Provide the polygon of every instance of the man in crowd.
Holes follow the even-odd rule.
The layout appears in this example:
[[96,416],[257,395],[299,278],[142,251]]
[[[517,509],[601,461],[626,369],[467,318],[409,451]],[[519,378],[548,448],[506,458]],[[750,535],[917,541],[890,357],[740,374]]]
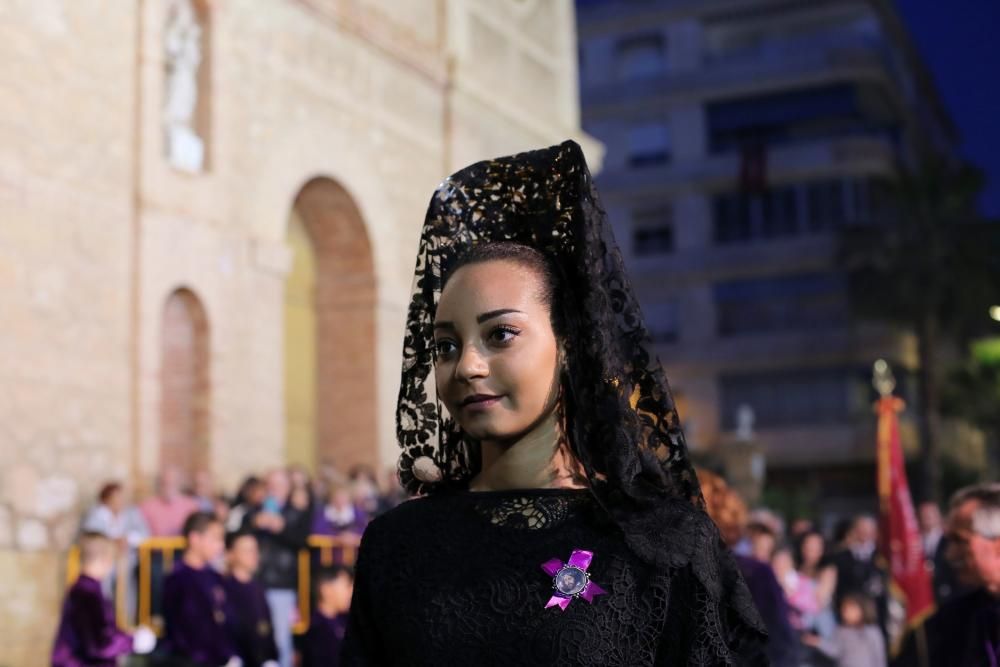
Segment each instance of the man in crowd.
[[267,493],[260,506],[251,509],[244,517],[244,527],[253,531],[257,537],[260,551],[259,581],[265,587],[267,600],[271,611],[275,639],[278,649],[280,667],[291,667],[293,658],[292,626],[297,604],[296,596],[298,553],[306,544],[310,528],[311,517],[307,508],[303,509],[290,502],[291,483],[287,472],[281,468],[269,472],[265,480]]
[[829,562],[836,567],[838,575],[834,598],[834,609],[839,610],[844,597],[852,593],[865,595],[875,602],[879,626],[885,638],[887,629],[888,613],[888,580],[886,571],[876,560],[876,550],[878,535],[877,523],[874,518],[868,515],[859,515],[853,519],[844,540],[844,548],[832,555]]
[[175,536],[180,535],[185,521],[189,515],[198,510],[198,503],[181,492],[182,483],[180,471],[175,467],[166,467],[156,479],[156,494],[147,499],[141,504],[140,509],[152,536]]
[[946,528],[947,556],[955,568],[959,581],[973,589],[969,593],[953,597],[922,625],[908,635],[893,667],[942,667],[956,665],[967,667],[995,667],[1000,661],[1000,484],[992,483],[963,488],[952,497]]
[[925,558],[932,563],[939,544],[943,535],[943,524],[940,510],[935,502],[925,501],[918,506],[917,512]]

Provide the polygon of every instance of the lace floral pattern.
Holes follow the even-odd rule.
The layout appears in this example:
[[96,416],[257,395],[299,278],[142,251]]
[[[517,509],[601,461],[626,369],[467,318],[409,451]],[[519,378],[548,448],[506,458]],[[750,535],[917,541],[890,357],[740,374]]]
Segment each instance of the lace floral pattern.
[[[433,194],[421,236],[405,333],[397,421],[400,481],[411,494],[424,495],[464,490],[481,465],[477,444],[466,439],[436,396],[433,371],[433,319],[448,269],[465,250],[479,243],[511,241],[533,247],[552,259],[564,290],[556,306],[565,325],[565,367],[562,380],[564,420],[571,449],[585,470],[591,496],[632,554],[663,577],[686,567],[695,581],[685,581],[683,590],[703,616],[696,621],[684,616],[676,625],[697,623],[699,640],[684,644],[693,654],[690,664],[727,664],[763,640],[764,632],[745,586],[730,558],[718,549],[718,534],[701,509],[703,502],[664,372],[649,347],[649,339],[620,254],[579,146],[569,141],[555,147],[477,163],[447,178]],[[492,507],[491,523],[534,534],[561,520],[537,504],[521,507],[516,499]],[[455,589],[452,596],[432,595],[440,614],[453,614],[448,605],[469,611],[463,596],[474,593]],[[623,654],[611,652],[608,664],[650,664],[618,660]],[[673,630],[644,624],[653,638]],[[627,578],[615,580],[621,591],[639,584]],[[580,627],[579,646],[593,640],[588,630]],[[660,594],[665,614],[668,585],[665,578]],[[614,598],[607,605],[640,603]],[[503,552],[507,543],[488,545]],[[594,645],[595,656],[609,649]],[[554,647],[539,646],[540,655]],[[559,554],[550,552],[540,562]]]
[[[519,665],[699,666],[765,664],[758,635],[720,616],[717,591],[709,591],[692,572],[695,563],[678,563],[676,567],[658,568],[637,557],[589,492],[540,490],[536,493],[444,493],[411,501],[375,520],[366,531],[358,564],[354,600],[342,663],[349,665]],[[552,579],[539,565],[552,558],[565,558],[577,548],[594,552],[589,574],[607,592],[590,604],[577,600],[564,611],[543,608],[553,591]],[[720,555],[718,541],[696,542],[712,531],[697,530],[683,536],[683,552]],[[705,515],[687,503],[674,506],[678,525]],[[520,516],[546,517],[528,530]]]
[[447,269],[462,251],[478,243],[510,240],[528,245],[555,259],[570,295],[565,306],[570,327],[567,344],[569,384],[576,404],[589,406],[570,419],[571,439],[591,479],[606,479],[632,496],[648,485],[700,502],[700,493],[667,383],[658,360],[651,356],[640,310],[628,282],[621,256],[599,203],[580,146],[569,141],[555,147],[477,163],[454,174],[441,184],[431,200],[420,240],[403,349],[402,375],[397,414],[397,434],[403,450],[398,467],[404,487],[415,495],[450,487],[462,488],[477,471],[478,454],[437,399],[433,375],[433,319]]

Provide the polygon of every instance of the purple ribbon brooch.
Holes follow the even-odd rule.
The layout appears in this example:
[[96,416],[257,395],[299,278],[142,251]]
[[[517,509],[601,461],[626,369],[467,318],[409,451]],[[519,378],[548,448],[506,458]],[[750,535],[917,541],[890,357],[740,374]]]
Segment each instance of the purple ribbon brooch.
[[559,606],[563,612],[574,598],[581,597],[589,603],[593,603],[593,597],[607,592],[591,580],[588,570],[594,555],[591,551],[577,549],[573,551],[568,561],[564,563],[554,557],[540,566],[549,576],[553,577],[554,593],[544,608]]

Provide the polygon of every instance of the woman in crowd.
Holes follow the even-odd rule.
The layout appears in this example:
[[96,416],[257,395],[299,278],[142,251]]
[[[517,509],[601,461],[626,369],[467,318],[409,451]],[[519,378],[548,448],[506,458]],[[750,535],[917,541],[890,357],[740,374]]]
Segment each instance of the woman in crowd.
[[569,141],[557,147],[474,164],[447,179],[434,194],[422,234],[407,325],[397,419],[401,480],[411,493],[427,495],[390,511],[370,524],[361,545],[344,660],[351,665],[549,665],[562,664],[681,665],[764,664],[764,631],[743,581],[706,513],[663,371],[649,352],[647,331],[579,146]]

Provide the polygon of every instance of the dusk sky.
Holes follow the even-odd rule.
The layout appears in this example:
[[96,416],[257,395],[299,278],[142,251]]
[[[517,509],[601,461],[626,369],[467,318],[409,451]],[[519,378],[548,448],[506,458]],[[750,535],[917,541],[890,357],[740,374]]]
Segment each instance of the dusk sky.
[[983,214],[1000,220],[1000,51],[997,46],[1000,29],[1000,0],[953,0],[947,3],[936,0],[896,0],[897,5],[934,77],[946,105],[961,133],[963,156],[986,171],[988,182],[982,201]]

